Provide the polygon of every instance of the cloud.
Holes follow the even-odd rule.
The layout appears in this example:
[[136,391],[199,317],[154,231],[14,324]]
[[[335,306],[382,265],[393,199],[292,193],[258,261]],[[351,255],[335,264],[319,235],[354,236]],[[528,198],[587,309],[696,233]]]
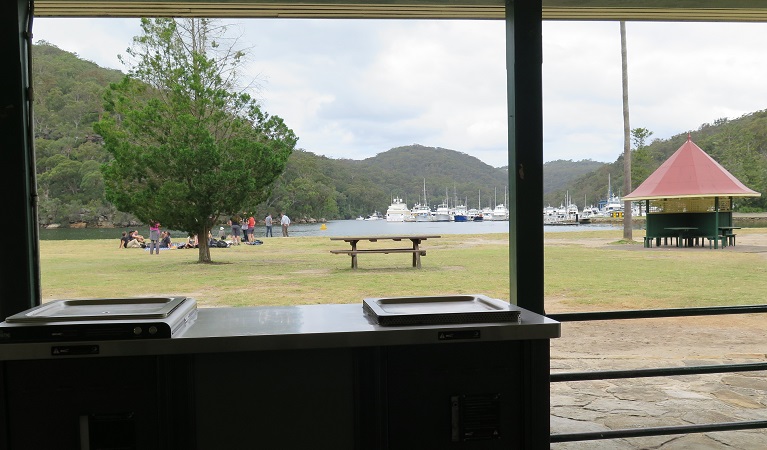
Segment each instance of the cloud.
[[[415,143],[458,150],[498,167],[507,164],[507,132],[505,27],[503,21],[480,21],[249,19],[234,22],[233,31],[249,51],[246,82],[253,82],[253,92],[268,113],[282,117],[298,135],[300,148],[335,158],[364,159],[391,148]],[[764,108],[767,86],[762,80],[767,68],[763,52],[767,45],[767,24],[628,22],[627,31],[630,115],[631,128],[643,127],[653,131],[653,138],[667,138],[723,117],[732,118]],[[610,163],[623,152],[623,131],[619,26],[617,22],[543,22],[544,160],[589,158]],[[43,39],[105,67],[123,69],[115,56],[124,52],[140,29],[138,19],[40,19],[35,20],[35,40]]]

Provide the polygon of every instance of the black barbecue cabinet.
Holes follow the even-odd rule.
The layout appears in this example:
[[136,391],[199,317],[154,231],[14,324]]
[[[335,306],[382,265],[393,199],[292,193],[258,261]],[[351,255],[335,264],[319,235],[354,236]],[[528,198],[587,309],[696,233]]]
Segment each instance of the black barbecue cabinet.
[[[549,339],[559,337],[559,323],[505,302],[479,295],[424,297],[370,298],[356,304],[197,309],[194,299],[183,297],[123,299],[56,300],[14,315],[0,325],[0,367],[2,412],[0,449],[215,449],[260,448],[288,450],[314,448],[375,450],[440,449],[515,449],[548,448],[548,364],[535,364],[530,361],[548,361]],[[544,358],[528,358],[542,351]]]

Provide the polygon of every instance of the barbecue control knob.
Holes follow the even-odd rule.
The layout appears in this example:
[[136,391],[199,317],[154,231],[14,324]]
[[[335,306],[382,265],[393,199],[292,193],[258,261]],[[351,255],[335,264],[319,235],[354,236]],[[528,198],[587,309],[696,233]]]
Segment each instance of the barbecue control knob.
[[140,335],[142,332],[142,328],[139,326],[135,326],[133,330],[134,335]]
[[148,330],[150,335],[152,335],[156,334],[158,330],[156,326],[150,326],[150,328]]

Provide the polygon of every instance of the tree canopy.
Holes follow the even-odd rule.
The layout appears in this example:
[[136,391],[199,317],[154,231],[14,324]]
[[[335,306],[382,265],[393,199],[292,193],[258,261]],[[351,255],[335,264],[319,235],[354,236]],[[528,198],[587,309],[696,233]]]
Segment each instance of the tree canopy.
[[173,19],[159,18],[141,20],[142,35],[135,37],[124,62],[130,68],[127,75],[107,91],[104,117],[93,127],[104,139],[105,149],[113,158],[102,166],[106,198],[120,210],[131,213],[144,222],[159,221],[165,228],[187,230],[200,236],[199,262],[210,262],[207,234],[222,216],[251,210],[268,197],[272,184],[282,173],[298,139],[279,117],[266,114],[251,96],[237,89],[239,67],[245,53],[231,46],[224,48],[220,45],[227,30],[208,19]]

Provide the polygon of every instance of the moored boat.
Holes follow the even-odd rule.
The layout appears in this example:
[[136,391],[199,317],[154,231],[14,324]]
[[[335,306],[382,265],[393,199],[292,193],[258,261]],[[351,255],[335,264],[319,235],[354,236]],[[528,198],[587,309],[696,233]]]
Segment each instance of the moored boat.
[[472,208],[467,211],[468,221],[479,222],[479,221],[483,221],[483,217],[481,213],[478,209]]
[[433,221],[442,222],[449,222],[451,219],[450,210],[447,203],[442,203],[438,205],[433,214]]
[[406,204],[402,202],[402,199],[398,198],[394,198],[391,204],[387,210],[385,217],[388,222],[401,222],[405,221],[405,217],[410,215],[410,210],[408,209]]
[[508,210],[504,204],[498,204],[493,210],[492,216],[491,220],[498,221],[504,221],[508,220]]
[[432,213],[429,207],[425,205],[416,204],[411,211],[412,216],[414,217],[416,222],[429,222],[433,221]]
[[458,205],[450,211],[454,222],[465,222],[469,221],[469,217],[468,212],[466,206],[462,205]]
[[381,220],[383,219],[383,217],[380,212],[376,211],[374,211],[374,213],[368,216],[366,216],[364,220],[366,221]]

